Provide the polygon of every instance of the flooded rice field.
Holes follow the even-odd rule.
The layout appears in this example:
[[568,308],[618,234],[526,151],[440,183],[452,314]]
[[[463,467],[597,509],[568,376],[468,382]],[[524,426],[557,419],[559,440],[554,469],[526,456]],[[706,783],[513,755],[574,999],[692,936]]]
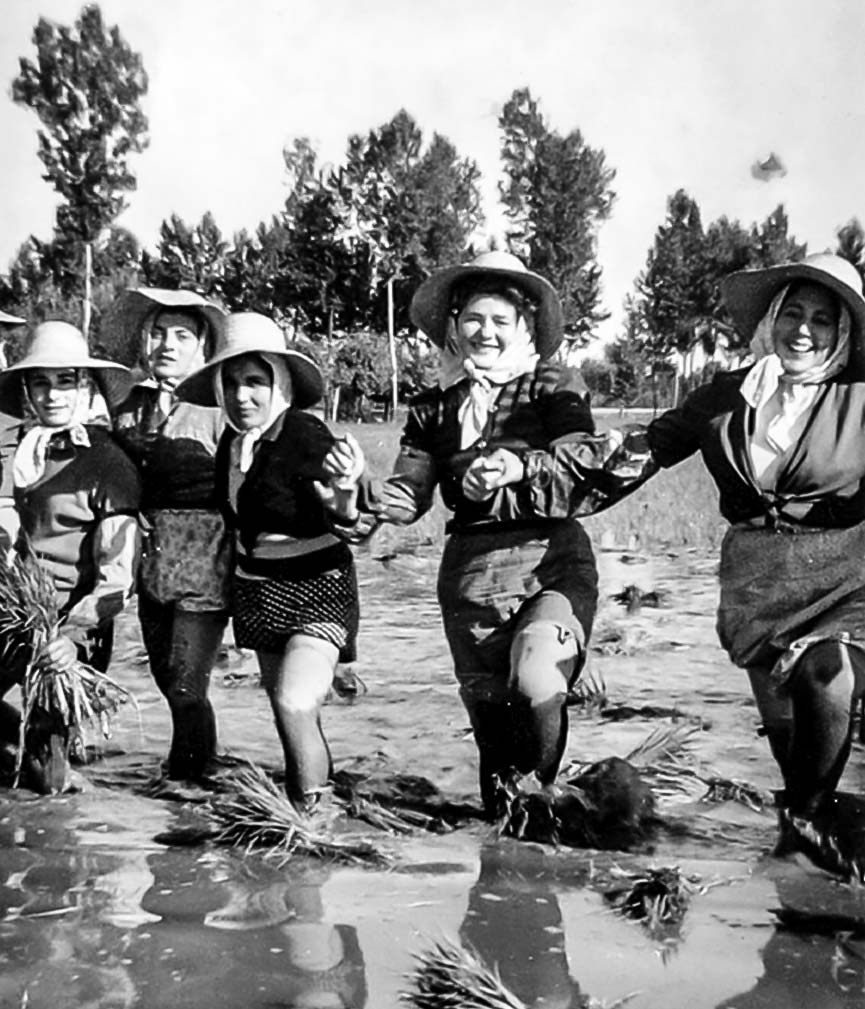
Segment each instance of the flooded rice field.
[[[377,839],[394,857],[386,871],[294,859],[286,864],[209,843],[175,844],[202,808],[183,794],[155,799],[148,791],[168,742],[168,711],[149,678],[133,615],[125,615],[112,673],[139,698],[140,716],[125,708],[101,757],[82,770],[83,791],[54,799],[0,790],[0,1009],[89,1009],[337,1007],[396,1009],[417,955],[445,937],[472,947],[526,1005],[555,1009],[613,1006],[628,995],[631,1009],[832,1009],[865,1005],[865,927],[865,895],[834,880],[801,859],[773,859],[774,814],[734,800],[704,802],[705,779],[715,775],[769,790],[780,785],[742,674],[730,666],[714,640],[715,559],[686,554],[650,558],[601,552],[602,600],[589,670],[607,689],[606,711],[573,709],[568,760],[626,756],[675,710],[682,724],[696,725],[687,765],[700,771],[691,790],[660,801],[666,823],[651,853],[625,854],[560,849],[496,837],[478,820],[449,833]],[[359,671],[367,690],[353,705],[335,700],[324,711],[337,769],[424,775],[454,802],[475,802],[475,750],[454,685],[434,598],[436,556],[359,557],[363,608]],[[230,649],[213,676],[222,751],[276,769],[281,756],[265,697],[257,686],[253,657]],[[680,926],[652,931],[611,911],[603,888],[618,872],[678,866],[688,883],[691,899]],[[662,604],[627,607],[610,598],[632,585]],[[857,744],[843,787],[861,791],[862,750]]]

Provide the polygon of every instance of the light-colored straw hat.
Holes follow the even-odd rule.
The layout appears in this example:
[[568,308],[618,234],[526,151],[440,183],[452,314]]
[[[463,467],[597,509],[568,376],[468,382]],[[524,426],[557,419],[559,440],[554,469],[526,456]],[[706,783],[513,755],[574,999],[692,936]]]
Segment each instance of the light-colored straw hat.
[[88,369],[110,409],[116,406],[126,398],[133,384],[133,377],[129,369],[115,362],[91,357],[83,334],[75,327],[63,321],[47,321],[36,326],[29,337],[25,355],[21,360],[0,372],[0,411],[20,418],[24,413],[21,374],[36,368],[53,369]]
[[275,354],[283,357],[291,375],[293,388],[292,405],[300,409],[311,407],[321,399],[324,393],[324,381],[321,371],[314,361],[298,351],[287,347],[282,331],[271,319],[256,313],[237,313],[226,316],[220,327],[220,343],[214,356],[202,367],[178,384],[175,393],[180,399],[205,406],[217,406],[213,381],[215,370],[226,361],[247,354]]
[[0,325],[7,325],[12,326],[26,324],[26,320],[22,318],[12,315],[3,311],[0,311]]
[[124,347],[140,346],[145,326],[161,310],[187,312],[203,319],[207,327],[205,335],[205,356],[211,356],[217,344],[219,328],[225,316],[225,312],[195,292],[155,288],[130,288],[123,292],[108,309],[102,324],[102,331],[122,340]]
[[740,271],[729,275],[721,280],[721,294],[737,329],[747,340],[752,337],[757,326],[768,310],[775,295],[788,284],[798,281],[809,281],[823,286],[834,292],[850,310],[853,326],[853,340],[857,349],[860,365],[865,357],[865,303],[861,277],[855,266],[842,257],[828,253],[816,253],[808,256],[800,262],[787,263],[766,268]]
[[536,306],[534,325],[534,341],[540,357],[546,359],[554,353],[563,339],[563,319],[560,299],[551,283],[540,275],[529,270],[516,256],[500,251],[489,251],[481,254],[469,263],[447,268],[433,275],[423,282],[415,293],[410,306],[410,317],[414,325],[424,331],[433,343],[441,347],[445,342],[452,309],[452,292],[455,284],[475,278],[482,281],[490,279],[510,284],[524,292]]

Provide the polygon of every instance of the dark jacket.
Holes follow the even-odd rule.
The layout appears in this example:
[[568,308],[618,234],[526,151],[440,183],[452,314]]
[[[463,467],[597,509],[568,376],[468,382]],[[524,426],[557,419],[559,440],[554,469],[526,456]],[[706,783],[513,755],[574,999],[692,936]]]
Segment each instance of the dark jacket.
[[739,393],[748,368],[720,374],[686,398],[681,407],[666,412],[650,424],[647,432],[652,458],[662,467],[669,467],[699,451],[720,492],[720,512],[731,523],[764,519],[771,525],[779,520],[795,525],[822,528],[847,528],[865,520],[865,383],[840,378],[826,382],[815,403],[810,420],[800,440],[789,451],[779,471],[774,490],[761,489],[754,476],[747,444],[754,429],[755,413]]
[[237,531],[242,549],[246,556],[237,558],[239,565],[251,573],[269,576],[300,574],[309,575],[331,569],[344,563],[350,552],[344,542],[339,541],[314,552],[291,560],[269,561],[255,559],[256,539],[263,533],[279,534],[299,540],[311,540],[334,532],[338,527],[316,493],[313,482],[328,480],[322,463],[334,442],[334,437],[323,421],[308,413],[289,409],[260,437],[252,464],[239,488],[236,511],[228,500],[231,446],[239,435],[228,427],[222,435],[216,453],[216,493],[228,525]]

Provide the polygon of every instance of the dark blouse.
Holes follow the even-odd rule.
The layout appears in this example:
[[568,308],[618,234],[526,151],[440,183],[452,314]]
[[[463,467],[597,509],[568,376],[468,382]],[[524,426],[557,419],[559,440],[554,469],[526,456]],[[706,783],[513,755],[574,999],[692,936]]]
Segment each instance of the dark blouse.
[[139,469],[143,486],[142,506],[145,510],[170,508],[177,509],[217,509],[214,482],[214,458],[223,423],[220,409],[176,401],[166,417],[155,416],[158,389],[147,384],[134,387],[129,397],[114,414],[115,437]]
[[256,447],[253,461],[238,491],[236,511],[231,505],[229,491],[231,448],[239,434],[227,427],[219,442],[216,458],[216,486],[218,499],[228,525],[236,530],[245,556],[237,558],[240,566],[251,573],[267,576],[318,573],[344,562],[348,549],[343,541],[336,541],[312,554],[302,554],[293,559],[270,560],[256,559],[256,541],[261,534],[277,534],[299,540],[313,540],[340,529],[322,503],[313,482],[329,480],[322,462],[334,443],[334,437],[323,420],[302,411],[286,410],[261,437]]
[[[533,374],[524,375],[504,385],[492,407],[482,437],[468,449],[460,449],[460,423],[458,412],[468,393],[468,379],[446,389],[431,388],[413,399],[401,441],[401,453],[389,484],[406,492],[405,516],[387,515],[392,520],[412,521],[431,505],[433,487],[438,483],[445,505],[455,514],[447,529],[452,532],[488,527],[492,523],[537,523],[549,519],[573,518],[580,513],[589,489],[582,476],[585,466],[595,466],[596,438],[588,393],[578,371],[542,361]],[[523,481],[501,488],[487,501],[471,502],[462,492],[462,478],[474,458],[503,447],[519,455],[526,469]]]
[[827,382],[818,397],[803,435],[785,455],[773,490],[761,489],[754,475],[747,444],[754,430],[755,412],[739,393],[748,368],[717,375],[713,381],[690,394],[680,407],[665,413],[649,425],[647,435],[652,458],[662,467],[672,466],[699,450],[719,490],[721,514],[732,523],[764,518],[771,525],[779,520],[796,525],[823,528],[844,528],[865,521],[865,383],[840,379]]

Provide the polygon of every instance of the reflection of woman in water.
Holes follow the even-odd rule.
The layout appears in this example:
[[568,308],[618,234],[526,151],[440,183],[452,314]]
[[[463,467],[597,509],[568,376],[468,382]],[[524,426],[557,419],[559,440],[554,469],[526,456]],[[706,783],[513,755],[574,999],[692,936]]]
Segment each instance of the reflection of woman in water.
[[544,885],[540,869],[530,864],[539,857],[528,847],[497,843],[484,846],[481,850],[481,867],[478,879],[470,892],[467,911],[460,933],[461,939],[476,952],[487,966],[497,968],[503,983],[529,1006],[547,1009],[578,1009],[586,1003],[581,998],[579,984],[570,976],[565,948],[564,925],[554,889],[555,879]]
[[160,919],[141,928],[135,940],[135,970],[143,973],[138,983],[146,1005],[242,1006],[246,1009],[279,1005],[325,1009],[363,1009],[367,1000],[365,965],[354,927],[325,921],[321,891],[330,871],[320,866],[276,868],[256,859],[241,862],[232,856],[193,860],[187,850],[169,849],[148,859],[154,882],[142,899],[142,909]]
[[[468,264],[440,271],[422,284],[412,300],[411,319],[443,350],[439,386],[424,391],[412,402],[393,475],[367,506],[382,520],[403,524],[415,521],[430,508],[437,485],[450,513],[438,584],[439,602],[462,699],[470,719],[479,753],[481,795],[488,817],[497,815],[496,779],[513,767],[549,786],[555,779],[567,742],[567,691],[583,665],[596,606],[597,573],[590,541],[576,518],[584,499],[580,465],[594,460],[594,429],[587,392],[578,373],[551,360],[563,338],[560,300],[551,285],[509,254],[490,251]],[[337,444],[329,459],[333,474],[345,477],[361,468],[362,454],[355,441],[347,439]],[[553,474],[549,466],[553,448],[566,463]]]

